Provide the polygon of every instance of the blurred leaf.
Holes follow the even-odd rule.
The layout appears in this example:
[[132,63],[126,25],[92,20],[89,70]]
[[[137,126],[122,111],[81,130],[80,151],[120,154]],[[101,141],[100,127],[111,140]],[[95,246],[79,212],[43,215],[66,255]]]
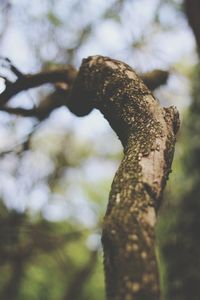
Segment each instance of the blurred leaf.
[[59,19],[57,15],[56,15],[51,11],[49,11],[47,15],[48,20],[49,20],[54,26],[59,27],[62,25],[62,21]]
[[106,11],[103,16],[104,19],[110,19],[116,21],[118,23],[122,22],[121,21],[121,18],[119,14],[113,10],[111,9],[110,9]]

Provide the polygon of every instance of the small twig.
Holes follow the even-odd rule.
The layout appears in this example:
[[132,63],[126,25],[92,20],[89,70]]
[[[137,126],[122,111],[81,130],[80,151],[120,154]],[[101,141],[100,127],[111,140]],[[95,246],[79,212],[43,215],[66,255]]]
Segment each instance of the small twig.
[[14,152],[19,155],[20,155],[25,151],[29,150],[30,146],[30,141],[32,136],[33,136],[37,129],[41,124],[40,122],[39,122],[35,124],[32,129],[25,138],[25,139],[20,142],[20,143],[13,145],[12,149],[10,149],[0,152],[0,157],[2,157],[9,154]]
[[20,78],[24,76],[24,75],[12,62],[9,58],[5,57],[0,57],[1,60],[2,58],[3,62],[6,62],[5,66],[3,63],[3,67],[9,68],[17,77],[18,78]]
[[167,81],[169,76],[169,72],[167,71],[156,69],[154,70],[141,75],[140,76],[144,82],[150,90],[154,90],[162,85],[166,84]]
[[0,75],[0,78],[4,80],[5,84],[7,87],[12,85],[13,83],[13,82],[9,80],[6,76],[2,75]]
[[4,106],[6,107],[1,107],[0,110],[6,112],[10,114],[12,114],[28,117],[36,117],[37,115],[37,109],[33,108],[35,109],[25,109],[21,107],[13,108],[14,107],[10,107]]

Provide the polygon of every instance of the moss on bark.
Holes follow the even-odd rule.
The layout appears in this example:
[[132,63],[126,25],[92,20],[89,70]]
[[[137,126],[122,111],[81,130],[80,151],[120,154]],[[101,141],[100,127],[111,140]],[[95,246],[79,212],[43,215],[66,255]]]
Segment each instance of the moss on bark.
[[95,107],[101,111],[121,141],[124,148],[124,157],[113,181],[110,193],[108,206],[103,225],[102,241],[104,250],[104,259],[107,300],[158,300],[160,297],[159,278],[155,250],[155,231],[156,215],[159,207],[163,189],[170,171],[175,142],[175,136],[178,126],[178,112],[172,107],[166,109],[161,106],[135,72],[126,64],[106,57],[94,56],[84,60],[72,89],[69,106],[72,111],[80,116],[86,114]]

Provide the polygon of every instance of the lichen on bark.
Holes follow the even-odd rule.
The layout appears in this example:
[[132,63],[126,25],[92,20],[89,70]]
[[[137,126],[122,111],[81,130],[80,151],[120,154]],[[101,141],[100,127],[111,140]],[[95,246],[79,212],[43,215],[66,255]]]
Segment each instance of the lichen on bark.
[[126,64],[106,57],[94,56],[84,60],[72,88],[70,99],[67,106],[78,115],[85,115],[95,107],[100,110],[118,136],[124,148],[124,157],[112,183],[108,205],[103,225],[102,241],[104,250],[104,260],[106,284],[107,300],[160,300],[159,278],[155,250],[155,230],[156,217],[164,187],[170,171],[175,142],[175,135],[178,128],[178,112],[172,107],[166,109],[162,107],[135,72]]

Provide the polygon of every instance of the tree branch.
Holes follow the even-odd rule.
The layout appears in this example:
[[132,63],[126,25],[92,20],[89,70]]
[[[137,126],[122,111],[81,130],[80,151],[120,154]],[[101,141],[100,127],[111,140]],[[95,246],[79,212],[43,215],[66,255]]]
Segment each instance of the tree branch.
[[162,108],[141,80],[129,66],[123,63],[106,57],[94,56],[84,60],[74,84],[68,104],[70,109],[76,114],[83,115],[85,108],[97,108],[102,112],[121,141],[124,147],[124,157],[112,183],[108,206],[104,221],[102,239],[104,251],[104,260],[107,296],[107,300],[127,300],[131,299],[144,300],[154,300],[160,298],[159,281],[155,250],[155,228],[156,216],[160,203],[163,190],[170,171],[175,142],[175,136],[179,124],[177,111],[173,107],[167,108]]
[[[12,97],[23,91],[40,86],[44,84],[51,83],[57,83],[58,90],[54,94],[53,92],[53,97],[49,97],[50,101],[48,102],[49,108],[46,104],[45,108],[46,110],[45,115],[46,118],[52,110],[62,105],[67,105],[67,95],[65,95],[65,99],[62,94],[62,101],[57,100],[61,95],[60,91],[66,91],[76,78],[77,72],[71,65],[62,69],[53,70],[32,74],[26,75],[22,73],[11,63],[9,59],[5,59],[8,63],[11,70],[18,78],[15,82],[12,82],[4,76],[0,76],[2,78],[5,80],[6,89],[0,94],[0,110],[13,114],[21,115],[25,117],[35,117],[39,119],[43,118],[44,109],[41,113],[41,106],[37,109],[25,109],[21,107],[13,108],[4,105],[12,98]],[[153,90],[159,87],[160,85],[165,84],[168,78],[169,74],[167,71],[159,70],[155,70],[145,74],[141,74],[141,78],[150,89]],[[52,102],[56,97],[58,105]],[[89,111],[84,111],[84,115],[90,112],[90,108]],[[64,82],[65,86],[62,86]],[[48,114],[46,114],[47,110]]]
[[169,72],[167,71],[156,69],[154,70],[141,75],[140,76],[148,88],[153,91],[154,90],[162,85],[166,84],[167,81],[169,76]]
[[6,112],[10,114],[12,114],[28,117],[36,117],[37,115],[37,109],[34,108],[30,109],[25,109],[21,107],[13,108],[14,107],[9,107],[5,106],[5,107],[0,108],[0,110]]
[[67,101],[69,93],[69,91],[68,90],[56,89],[54,92],[48,95],[39,103],[38,107],[35,107],[30,109],[26,109],[22,107],[14,107],[6,106],[0,107],[0,111],[3,111],[8,113],[11,114],[19,115],[25,117],[32,117],[36,118],[40,121],[42,121],[48,117],[53,110],[62,106],[66,106]]
[[0,106],[2,106],[6,104],[11,98],[17,94],[22,91],[28,90],[28,89],[37,87],[44,84],[51,83],[63,82],[67,84],[72,84],[75,78],[77,73],[75,69],[73,67],[69,66],[63,69],[56,70],[41,72],[36,74],[20,76],[16,81],[11,84],[6,85],[6,89],[0,94]]
[[[178,128],[178,114],[174,108],[162,108],[142,81],[130,67],[123,63],[106,57],[94,56],[84,60],[78,75],[76,70],[71,67],[60,70],[39,73],[34,75],[22,75],[13,83],[7,85],[5,90],[0,96],[0,106],[6,111],[12,113],[19,113],[25,116],[35,116],[40,120],[48,116],[51,111],[61,105],[65,105],[77,116],[85,116],[94,108],[99,109],[103,114],[119,137],[124,147],[124,158],[115,176],[111,190],[108,207],[104,221],[102,238],[104,250],[107,296],[107,300],[129,300],[137,296],[137,300],[152,300],[159,299],[159,280],[155,250],[155,228],[156,216],[165,184],[169,174],[174,151],[175,135]],[[60,94],[55,91],[54,97],[41,102],[37,109],[26,110],[22,108],[14,108],[3,107],[11,97],[22,91],[47,83],[60,83],[65,83],[69,86],[60,89]],[[155,71],[151,74],[143,75],[144,80],[153,90],[167,81],[167,72]]]

